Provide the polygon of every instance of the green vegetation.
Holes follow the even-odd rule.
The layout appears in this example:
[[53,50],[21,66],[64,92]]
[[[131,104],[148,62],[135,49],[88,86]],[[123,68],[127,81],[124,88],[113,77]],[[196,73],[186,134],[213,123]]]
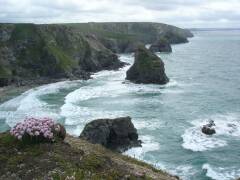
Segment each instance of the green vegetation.
[[68,56],[68,55],[64,53],[65,52],[56,46],[49,44],[47,47],[50,53],[56,58],[57,62],[56,64],[57,68],[58,69],[63,72],[70,71],[71,71],[71,70],[74,65],[74,60]]
[[54,143],[24,144],[20,141],[17,140],[7,132],[0,134],[0,179],[6,179],[12,177],[12,173],[15,178],[28,179],[43,179],[47,177],[56,180],[63,180],[69,177],[73,177],[77,180],[87,179],[100,180],[131,179],[129,180],[142,179],[170,179],[174,180],[175,178],[162,171],[156,169],[145,163],[117,153],[112,152],[99,145],[90,144],[86,141],[76,138],[68,136],[64,142],[59,140]]
[[14,42],[21,40],[25,40],[30,38],[28,37],[36,37],[38,36],[37,31],[37,29],[35,25],[33,24],[15,24],[14,29],[12,33],[12,35],[9,41]]
[[9,68],[8,70],[8,68],[3,66],[3,65],[0,64],[0,78],[6,78],[10,77],[12,73],[11,72]]

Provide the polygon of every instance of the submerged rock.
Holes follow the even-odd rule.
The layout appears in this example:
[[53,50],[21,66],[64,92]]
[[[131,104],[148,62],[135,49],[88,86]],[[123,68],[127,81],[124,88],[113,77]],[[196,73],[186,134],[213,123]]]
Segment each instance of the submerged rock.
[[121,118],[111,119],[101,119],[95,120],[87,124],[82,132],[80,136],[80,138],[84,139],[94,144],[100,144],[110,149],[120,152],[126,151],[128,149],[133,147],[137,147],[141,146],[141,142],[142,141],[138,140],[138,136],[137,131],[131,121],[131,117],[119,117]]
[[151,84],[149,83],[158,84],[166,84],[169,80],[165,73],[164,63],[163,62],[159,57],[143,46],[139,46],[135,53],[135,59],[134,63],[131,68],[127,71],[127,75],[126,79],[131,81],[135,83],[140,83]]
[[203,133],[207,135],[212,135],[216,133],[215,129],[214,128],[215,124],[213,120],[210,121],[210,122],[202,127],[202,133]]
[[150,46],[150,51],[155,52],[172,52],[172,49],[170,44],[165,38],[161,38],[161,39],[157,41]]

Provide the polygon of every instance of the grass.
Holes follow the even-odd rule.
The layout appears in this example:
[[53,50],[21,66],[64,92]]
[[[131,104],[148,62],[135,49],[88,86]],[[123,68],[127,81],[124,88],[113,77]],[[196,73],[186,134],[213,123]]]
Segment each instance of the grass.
[[[0,133],[0,178],[7,178],[7,172],[15,173],[20,179],[46,179],[46,176],[55,180],[64,180],[68,177],[75,177],[76,180],[86,179],[99,180],[103,180],[128,179],[132,180],[139,179],[169,179],[169,175],[148,165],[145,163],[123,155],[108,150],[99,145],[94,145],[80,139],[71,137],[67,137],[65,142],[59,141],[52,143],[30,144],[25,144],[17,140],[8,133]],[[147,172],[140,176],[135,173],[137,172]]]
[[74,63],[73,59],[69,57],[65,52],[58,47],[54,45],[49,44],[48,46],[47,44],[47,47],[50,53],[54,55],[57,61],[57,68],[58,68],[62,71],[70,71],[74,65]]

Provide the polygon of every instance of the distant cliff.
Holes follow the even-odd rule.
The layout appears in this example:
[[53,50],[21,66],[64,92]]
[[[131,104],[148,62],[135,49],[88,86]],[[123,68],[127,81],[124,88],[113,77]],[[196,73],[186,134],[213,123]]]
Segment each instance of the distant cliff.
[[187,38],[194,37],[190,30],[179,28],[174,26],[161,23],[141,22],[119,22],[117,23],[92,23],[70,24],[65,24],[68,26],[75,29],[76,31],[80,31],[85,34],[95,34],[105,46],[113,51],[118,53],[131,52],[136,48],[139,43],[150,44],[160,39],[164,38],[168,40],[170,44],[184,43],[188,42]]
[[164,24],[154,23],[81,23],[79,24],[57,24],[47,25],[25,24],[0,24],[0,87],[13,83],[20,85],[44,79],[47,81],[50,79],[69,78],[86,79],[90,77],[90,72],[96,72],[102,70],[108,70],[117,69],[125,64],[118,60],[116,53],[133,52],[138,44],[142,44],[152,43],[158,39],[164,37],[171,43],[182,43],[187,42],[187,38],[192,36],[190,31]]

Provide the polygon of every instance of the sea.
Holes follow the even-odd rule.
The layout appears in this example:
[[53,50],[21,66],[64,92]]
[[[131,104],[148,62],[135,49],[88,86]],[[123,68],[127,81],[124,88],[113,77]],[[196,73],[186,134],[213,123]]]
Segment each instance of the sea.
[[[121,60],[130,64],[117,71],[102,71],[94,74],[90,80],[66,81],[45,85],[31,89],[20,95],[0,105],[0,132],[5,131],[27,117],[50,117],[66,126],[67,132],[75,136],[79,136],[85,125],[92,120],[100,118],[114,118],[124,116],[130,116],[139,133],[139,137],[143,142],[142,147],[129,149],[125,154],[147,162],[158,168],[179,176],[182,180],[231,180],[240,177],[240,30],[214,30],[210,31],[194,31],[194,37],[189,39],[189,43],[172,46],[173,52],[168,54],[164,53],[156,53],[164,61],[166,73],[170,80],[167,85],[135,84],[125,80],[126,72],[134,61],[134,54],[118,54]],[[201,127],[211,120],[215,121],[216,134],[209,136],[201,133]]]

